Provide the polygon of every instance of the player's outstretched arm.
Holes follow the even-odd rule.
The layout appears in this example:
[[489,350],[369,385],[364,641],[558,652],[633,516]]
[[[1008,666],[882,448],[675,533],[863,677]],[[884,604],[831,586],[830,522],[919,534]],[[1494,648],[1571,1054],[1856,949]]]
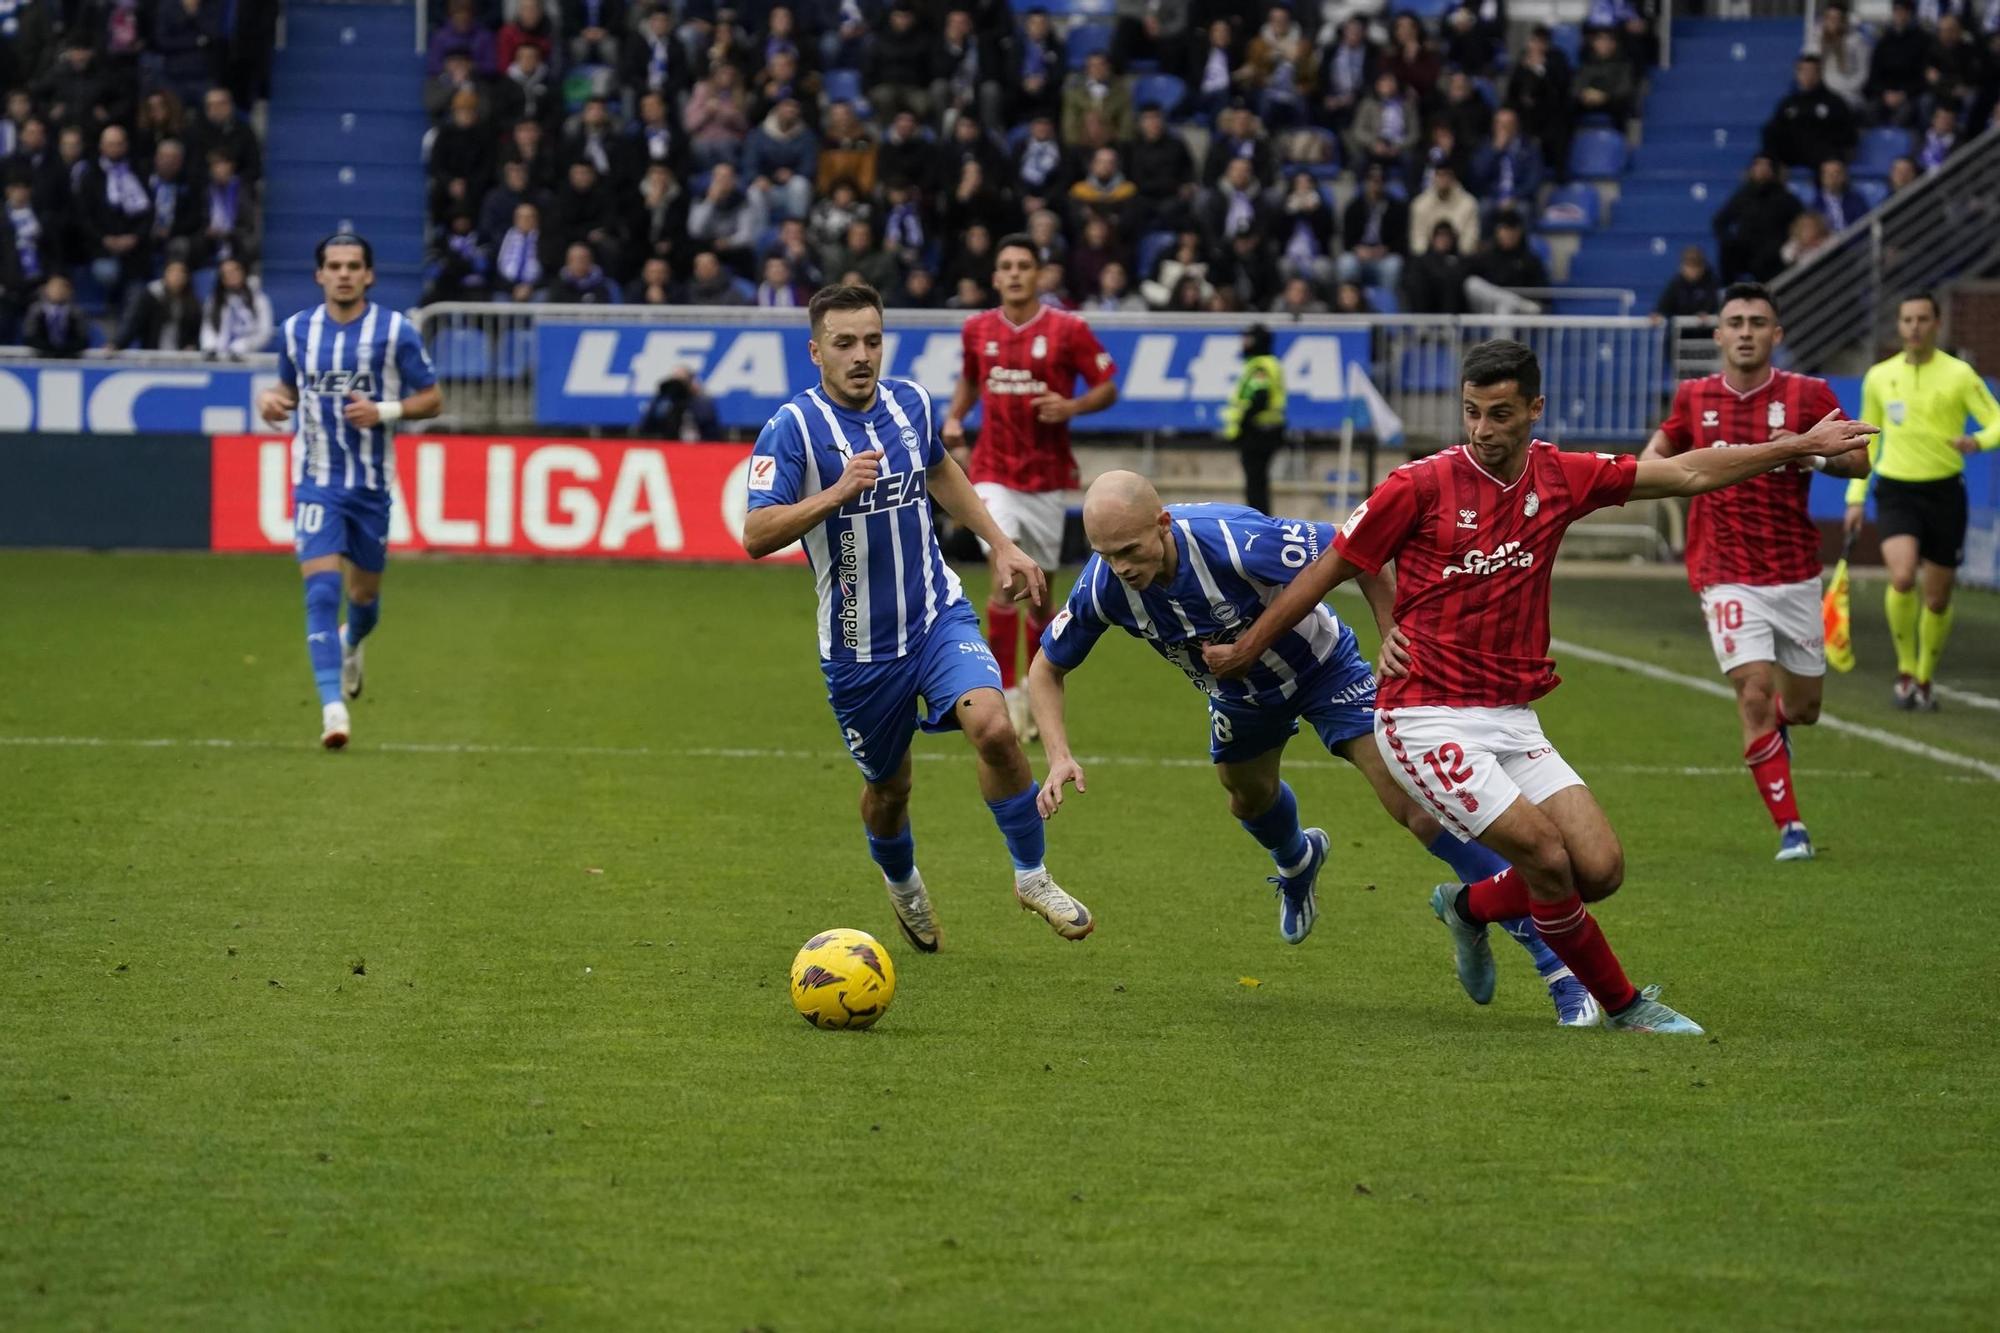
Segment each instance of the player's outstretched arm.
[[1046,594],[1046,574],[998,527],[960,465],[948,453],[928,470],[931,498],[990,547],[996,576],[1002,585],[996,590],[1016,601],[1039,600]]
[[749,510],[744,522],[743,547],[752,558],[759,559],[785,548],[831,518],[846,502],[874,486],[880,474],[881,450],[871,450],[854,454],[832,486],[793,504],[767,505]]
[[1328,550],[1303,569],[1243,634],[1230,644],[1209,644],[1203,648],[1204,663],[1212,674],[1226,678],[1240,677],[1283,635],[1291,630],[1337,585],[1364,573],[1336,550]]
[[1072,755],[1066,731],[1064,682],[1068,671],[1056,665],[1043,653],[1036,656],[1029,669],[1028,686],[1030,706],[1050,765],[1037,799],[1038,810],[1046,821],[1062,808],[1065,784],[1073,784],[1080,795],[1086,790],[1084,771]]
[[1877,428],[1864,421],[1848,420],[1832,412],[1806,433],[1765,444],[1701,449],[1664,459],[1642,459],[1637,465],[1635,482],[1628,500],[1696,495],[1720,489],[1806,457],[1835,458],[1864,448]]

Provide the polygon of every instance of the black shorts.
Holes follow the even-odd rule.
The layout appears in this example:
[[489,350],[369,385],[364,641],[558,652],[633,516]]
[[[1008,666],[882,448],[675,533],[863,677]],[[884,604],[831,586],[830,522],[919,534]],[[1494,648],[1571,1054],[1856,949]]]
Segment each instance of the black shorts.
[[1878,531],[1883,538],[1908,535],[1916,537],[1921,560],[1954,569],[1961,563],[1968,524],[1967,492],[1962,477],[1926,482],[1905,482],[1879,476],[1875,482]]

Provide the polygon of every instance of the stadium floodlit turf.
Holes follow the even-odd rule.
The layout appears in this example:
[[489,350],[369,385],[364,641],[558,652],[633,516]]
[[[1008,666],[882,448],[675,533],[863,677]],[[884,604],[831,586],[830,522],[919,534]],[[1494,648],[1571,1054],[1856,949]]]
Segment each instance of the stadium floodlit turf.
[[[900,942],[858,830],[855,777],[822,701],[802,571],[403,562],[393,566],[350,752],[318,751],[294,569],[273,559],[5,554],[0,564],[0,1328],[681,1328],[1976,1327],[2000,1309],[2000,1152],[1995,1131],[1993,779],[1825,728],[1797,736],[1797,783],[1822,859],[1780,867],[1726,702],[1575,658],[1543,717],[1625,835],[1627,886],[1600,916],[1631,969],[1711,1029],[1697,1040],[1561,1031],[1518,949],[1500,940],[1501,993],[1485,1011],[1464,1001],[1424,894],[1442,871],[1380,813],[1357,778],[1299,739],[1291,775],[1306,815],[1335,835],[1317,933],[1297,949],[1280,942],[1264,864],[1205,771],[1200,698],[1139,644],[1109,638],[1072,682],[1072,722],[1092,785],[1051,826],[1051,867],[1100,917],[1094,938],[1066,944],[1013,904],[1002,851],[957,738],[922,740],[914,826],[947,948],[924,958]],[[1714,669],[1686,586],[1659,578],[1560,579],[1559,635],[1710,680]],[[801,941],[833,924],[873,930],[895,954],[901,990],[869,1034],[814,1032],[788,1006],[785,969]],[[1830,713],[2000,764],[2000,715],[1967,701],[1918,717],[1888,710],[1878,584],[1856,591],[1859,673],[1832,681]],[[2000,600],[1964,593],[1945,680],[2000,698]]]

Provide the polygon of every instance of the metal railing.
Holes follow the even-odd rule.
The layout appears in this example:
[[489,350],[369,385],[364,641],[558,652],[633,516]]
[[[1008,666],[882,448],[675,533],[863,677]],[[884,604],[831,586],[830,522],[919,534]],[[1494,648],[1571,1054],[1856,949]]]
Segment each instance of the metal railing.
[[[1534,348],[1541,361],[1548,406],[1541,434],[1552,442],[1635,443],[1647,439],[1674,387],[1669,325],[1644,318],[1532,316],[1320,316],[1289,320],[1247,313],[1239,315],[1175,315],[1174,328],[1236,332],[1254,320],[1295,332],[1368,331],[1368,376],[1400,421],[1414,447],[1454,443],[1460,434],[1459,364],[1472,344],[1492,338],[1514,338]],[[446,425],[462,429],[512,430],[565,424],[536,418],[537,328],[543,324],[638,325],[692,333],[687,363],[699,377],[707,343],[699,334],[769,320],[774,311],[752,307],[683,307],[476,303],[439,303],[416,312],[417,326],[434,352],[476,343],[475,357],[439,356],[440,372],[450,381]],[[889,310],[888,331],[891,338],[961,327],[966,315],[957,311]],[[1092,314],[1094,328],[1158,331],[1162,316],[1137,313]],[[932,392],[950,392],[956,359],[918,371]]]
[[1846,353],[1870,357],[1892,332],[1895,306],[1904,294],[1933,288],[1965,273],[1976,272],[2000,257],[2000,125],[1988,129],[1915,184],[1909,186],[1839,234],[1827,248],[1777,277],[1771,288],[1783,312],[1789,361],[1794,368],[1819,371]]

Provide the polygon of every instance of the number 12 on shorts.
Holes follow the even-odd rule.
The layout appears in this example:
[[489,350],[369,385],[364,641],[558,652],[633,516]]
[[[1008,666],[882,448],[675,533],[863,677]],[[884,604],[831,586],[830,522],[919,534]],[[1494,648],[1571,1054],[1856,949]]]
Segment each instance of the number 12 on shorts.
[[1465,755],[1461,745],[1449,742],[1423,754],[1421,758],[1430,767],[1446,790],[1451,790],[1454,786],[1465,783],[1474,777],[1474,771],[1465,764]]

